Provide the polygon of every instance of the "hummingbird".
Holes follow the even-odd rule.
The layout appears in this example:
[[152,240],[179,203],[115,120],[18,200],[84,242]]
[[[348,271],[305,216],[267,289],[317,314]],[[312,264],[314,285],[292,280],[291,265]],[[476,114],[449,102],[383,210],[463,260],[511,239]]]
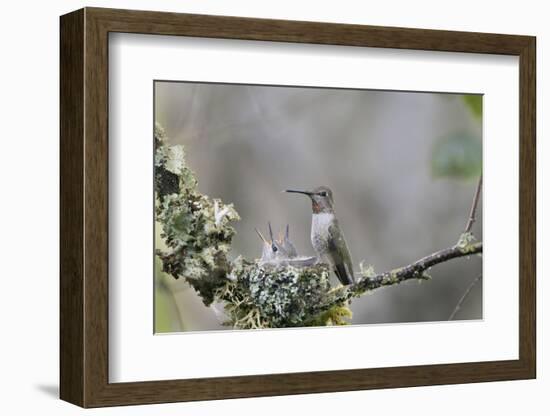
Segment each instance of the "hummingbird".
[[274,255],[274,258],[277,260],[288,258],[290,257],[288,253],[283,245],[282,241],[280,241],[274,238],[272,229],[271,224],[272,223],[268,222],[268,228],[271,241],[271,248]]
[[296,190],[286,190],[286,192],[293,193],[298,193],[306,195],[311,199],[312,205],[312,211],[311,242],[313,247],[317,254],[319,260],[328,263],[336,275],[342,285],[348,285],[355,282],[351,257],[343,232],[340,227],[337,219],[335,215],[333,193],[327,186],[320,186],[310,191]]
[[271,223],[268,221],[269,235],[270,239],[265,238],[256,227],[255,230],[262,242],[262,253],[259,262],[261,265],[282,266],[305,267],[309,267],[316,263],[317,257],[300,256],[290,238],[289,233],[289,225],[287,225],[285,233],[280,232],[278,240],[274,238]]

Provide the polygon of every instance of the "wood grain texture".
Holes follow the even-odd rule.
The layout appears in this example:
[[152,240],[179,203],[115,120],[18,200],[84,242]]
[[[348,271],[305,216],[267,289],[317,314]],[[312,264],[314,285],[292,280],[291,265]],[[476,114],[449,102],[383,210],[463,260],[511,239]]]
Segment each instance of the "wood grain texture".
[[145,11],[136,11],[94,8],[86,8],[87,13],[100,22],[106,30],[116,32],[187,36],[198,37],[271,41],[356,46],[460,52],[518,55],[529,42],[530,37],[525,36],[449,31],[342,24],[249,18]]
[[98,20],[85,10],[85,49],[84,53],[86,65],[84,69],[85,88],[84,95],[85,102],[84,157],[85,166],[84,179],[85,188],[84,203],[85,254],[84,258],[85,318],[85,332],[84,359],[87,366],[84,381],[85,407],[97,401],[108,382],[108,213],[108,32],[102,29]]
[[[106,9],[86,8],[61,17],[61,290],[60,318],[61,324],[61,398],[84,407],[90,407],[311,393],[534,378],[536,373],[535,298],[535,53],[535,38],[523,36],[350,25]],[[351,370],[127,383],[108,383],[108,36],[108,32],[118,32],[288,42],[512,55],[520,57],[520,279],[520,356],[518,360]]]
[[519,293],[520,317],[519,321],[520,351],[520,359],[524,364],[531,378],[536,378],[536,42],[535,38],[531,38],[531,42],[523,49],[520,55],[520,102],[519,106],[520,122],[520,141],[519,145],[520,159],[520,170],[519,193],[520,197],[519,216],[520,249],[519,258],[519,267],[520,287]]
[[85,370],[82,352],[84,347],[84,321],[83,306],[84,302],[83,273],[84,238],[83,217],[83,198],[84,194],[83,171],[84,164],[83,153],[84,123],[83,104],[84,80],[83,76],[84,60],[84,11],[78,11],[61,19],[60,26],[60,190],[60,197],[60,398],[79,405],[84,405],[83,379]]

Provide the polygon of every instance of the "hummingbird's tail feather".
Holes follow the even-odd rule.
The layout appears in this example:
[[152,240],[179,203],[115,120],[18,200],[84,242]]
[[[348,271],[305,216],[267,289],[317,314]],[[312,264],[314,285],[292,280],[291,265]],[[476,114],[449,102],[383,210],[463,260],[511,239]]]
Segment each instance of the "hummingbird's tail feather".
[[341,284],[345,286],[348,285],[355,283],[354,277],[352,273],[349,273],[348,269],[344,263],[339,263],[334,265],[334,271],[337,277]]

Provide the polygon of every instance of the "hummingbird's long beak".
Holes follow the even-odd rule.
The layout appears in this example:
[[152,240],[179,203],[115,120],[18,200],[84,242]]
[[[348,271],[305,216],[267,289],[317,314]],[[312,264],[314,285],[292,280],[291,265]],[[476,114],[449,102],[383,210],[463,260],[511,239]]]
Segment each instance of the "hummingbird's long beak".
[[313,193],[308,191],[294,190],[285,190],[285,192],[290,193],[297,193],[306,195],[310,196],[314,194]]

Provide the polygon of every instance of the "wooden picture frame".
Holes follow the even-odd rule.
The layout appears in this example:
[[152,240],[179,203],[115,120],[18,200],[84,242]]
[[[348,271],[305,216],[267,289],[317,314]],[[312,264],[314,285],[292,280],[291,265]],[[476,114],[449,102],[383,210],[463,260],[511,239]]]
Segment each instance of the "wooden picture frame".
[[[92,8],[86,8],[62,16],[60,20],[60,43],[61,88],[60,95],[61,174],[60,319],[60,398],[83,407],[91,407],[328,392],[536,378],[535,273],[536,232],[535,133],[535,37],[524,36],[413,29],[184,14]],[[337,45],[510,55],[519,56],[520,181],[519,324],[519,360],[514,360],[297,373],[125,383],[110,383],[108,377],[108,115],[108,34],[114,32]]]

